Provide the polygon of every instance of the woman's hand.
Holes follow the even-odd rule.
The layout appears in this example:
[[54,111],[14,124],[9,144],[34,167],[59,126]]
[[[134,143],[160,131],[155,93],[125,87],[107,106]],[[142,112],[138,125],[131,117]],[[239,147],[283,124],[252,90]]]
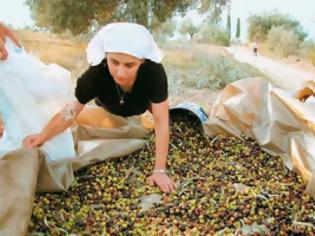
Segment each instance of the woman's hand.
[[0,121],[0,137],[3,135],[4,127],[2,123]]
[[0,60],[4,60],[8,57],[8,53],[5,47],[5,37],[9,37],[16,45],[16,46],[21,47],[21,46],[18,40],[12,32],[2,24],[0,22]]
[[155,184],[164,192],[166,193],[174,191],[175,187],[175,183],[164,173],[153,173],[147,180],[149,185],[153,186]]
[[24,138],[23,142],[24,146],[25,146],[30,149],[33,148],[42,146],[45,141],[44,137],[40,134],[33,134],[35,135],[30,135]]

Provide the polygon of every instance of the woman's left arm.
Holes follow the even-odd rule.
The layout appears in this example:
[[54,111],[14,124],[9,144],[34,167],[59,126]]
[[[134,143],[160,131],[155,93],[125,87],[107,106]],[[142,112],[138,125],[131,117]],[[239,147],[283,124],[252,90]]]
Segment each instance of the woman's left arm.
[[149,184],[153,185],[157,184],[163,192],[170,192],[174,190],[175,186],[174,182],[167,176],[166,169],[166,162],[168,153],[169,143],[169,114],[168,99],[160,103],[152,103],[152,112],[154,120],[155,140],[155,164],[154,169],[152,175],[148,178]]

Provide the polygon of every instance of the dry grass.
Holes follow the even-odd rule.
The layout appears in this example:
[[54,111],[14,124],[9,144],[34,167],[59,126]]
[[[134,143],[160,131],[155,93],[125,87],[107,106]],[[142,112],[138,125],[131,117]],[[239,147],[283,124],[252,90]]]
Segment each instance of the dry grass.
[[163,50],[165,54],[164,63],[167,64],[176,66],[181,67],[185,67],[193,62],[194,62],[194,56],[199,54],[203,54],[207,53],[213,55],[223,55],[221,56],[228,55],[228,54],[225,49],[221,46],[206,44],[202,44],[186,42],[186,43],[180,42],[182,43],[176,42],[171,42],[166,45],[164,45]]
[[39,57],[43,61],[47,63],[56,63],[64,67],[72,72],[73,78],[76,78],[87,66],[85,57],[85,53],[86,43],[75,42],[70,38],[61,37],[57,35],[40,32],[35,32],[27,31],[23,30],[23,31],[16,32],[20,40],[27,51]]
[[315,75],[315,52],[314,55],[314,65],[311,60],[310,60],[295,56],[290,56],[287,58],[283,58],[280,60],[281,62],[289,65],[298,69],[300,69],[306,72],[307,72],[311,73]]
[[163,60],[165,64],[167,64],[171,66],[176,66],[174,67],[182,68],[192,63],[193,58],[192,60],[193,53],[180,50],[176,50],[172,51],[165,51],[165,56]]
[[[196,103],[202,106],[208,113],[218,93],[218,89],[211,89],[211,86],[203,87],[203,89],[196,89],[196,87],[190,86],[187,87],[187,82],[201,79],[201,74],[205,78],[211,78],[208,76],[215,73],[211,67],[208,60],[208,56],[213,56],[215,61],[219,56],[229,57],[224,47],[220,46],[204,44],[200,44],[192,42],[169,42],[161,46],[165,54],[163,62],[169,77],[170,93],[170,104],[174,107],[177,103],[187,101]],[[68,35],[58,35],[39,32],[24,31],[16,32],[20,40],[28,52],[35,54],[43,61],[47,63],[56,63],[71,71],[73,80],[75,80],[87,67],[85,52],[86,42],[81,42],[77,39],[72,38]],[[214,63],[221,63],[220,59]]]

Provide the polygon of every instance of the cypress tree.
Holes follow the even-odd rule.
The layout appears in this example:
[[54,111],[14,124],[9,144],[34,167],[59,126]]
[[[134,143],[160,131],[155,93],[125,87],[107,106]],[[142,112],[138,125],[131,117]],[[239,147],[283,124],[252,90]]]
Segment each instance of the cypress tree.
[[231,20],[230,13],[229,11],[227,18],[227,29],[228,37],[230,40],[231,36]]
[[237,21],[237,27],[236,34],[236,38],[239,38],[240,36],[240,29],[241,31],[240,26],[240,19],[238,16]]

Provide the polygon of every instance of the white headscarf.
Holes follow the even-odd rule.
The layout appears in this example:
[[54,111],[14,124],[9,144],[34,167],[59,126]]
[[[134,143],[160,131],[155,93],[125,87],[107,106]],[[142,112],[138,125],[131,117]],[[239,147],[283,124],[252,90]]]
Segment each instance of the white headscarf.
[[86,50],[87,54],[87,60],[90,65],[94,66],[99,64],[106,56],[106,52],[114,52],[125,53],[141,59],[149,59],[157,63],[162,62],[163,54],[155,42],[152,35],[144,26],[134,23],[110,23],[101,29],[92,39],[89,43]]

